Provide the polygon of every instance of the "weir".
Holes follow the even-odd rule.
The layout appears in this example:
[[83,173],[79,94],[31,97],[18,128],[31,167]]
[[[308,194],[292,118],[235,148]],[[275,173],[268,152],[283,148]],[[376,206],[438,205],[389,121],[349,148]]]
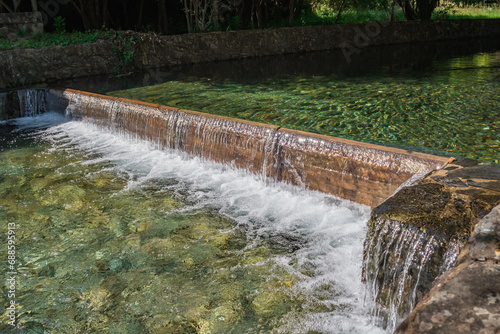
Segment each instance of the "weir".
[[[135,101],[69,89],[50,88],[50,89],[20,91],[17,95],[20,102],[19,115],[28,116],[46,111],[57,111],[74,119],[92,123],[109,130],[154,143],[158,149],[171,149],[180,150],[207,160],[223,163],[261,176],[276,182],[283,182],[311,190],[330,194],[375,208],[382,214],[385,207],[380,205],[403,185],[446,165],[451,159],[431,155],[344,139],[314,134],[263,124],[148,103]],[[421,288],[424,282],[427,289],[434,280],[455,264],[459,252],[467,240],[457,238],[450,240],[440,234],[405,226],[394,220],[375,217],[373,213],[365,245],[364,278],[368,284],[370,297],[386,308],[372,311],[385,319],[383,326],[393,331],[401,319],[409,313],[420,300],[426,291]],[[5,106],[9,103],[5,95],[0,95],[0,107]]]
[[274,126],[192,111],[67,89],[47,89],[46,94],[48,109],[65,113],[71,117],[92,122],[119,132],[128,132],[134,134],[139,138],[151,141],[163,149],[178,149],[205,159],[228,164],[235,167],[245,169],[277,182],[284,182],[311,190],[331,194],[373,207],[379,205],[406,181],[416,174],[423,175],[432,170],[440,168],[448,162],[448,158],[382,146],[281,128]]

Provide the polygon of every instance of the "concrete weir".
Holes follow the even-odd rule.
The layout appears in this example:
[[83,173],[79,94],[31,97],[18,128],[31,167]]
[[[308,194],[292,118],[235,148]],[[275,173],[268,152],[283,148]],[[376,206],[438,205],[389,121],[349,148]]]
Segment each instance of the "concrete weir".
[[227,164],[283,182],[326,193],[374,207],[380,204],[402,184],[416,174],[422,174],[442,167],[448,162],[447,158],[348,140],[287,129],[274,126],[164,106],[101,95],[69,89],[47,89],[48,110],[64,111],[73,118],[87,120],[117,131],[125,131],[136,135],[140,138],[152,141],[162,148],[178,149],[206,159]]

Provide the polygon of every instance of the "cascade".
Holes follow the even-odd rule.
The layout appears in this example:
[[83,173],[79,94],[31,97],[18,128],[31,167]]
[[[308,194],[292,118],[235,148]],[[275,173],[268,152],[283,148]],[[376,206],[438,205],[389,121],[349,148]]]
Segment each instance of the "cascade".
[[20,108],[20,113],[21,117],[30,117],[41,114],[41,113],[45,112],[46,103],[45,102],[45,90],[29,89],[25,89],[17,91],[18,95]]
[[175,148],[204,158],[213,161],[226,163],[234,167],[264,176],[269,176],[269,169],[272,158],[272,146],[278,127],[250,122],[239,122],[229,118],[221,117],[215,117],[201,113],[179,109],[175,130]]
[[365,242],[365,255],[363,263],[363,279],[367,284],[367,299],[378,301],[376,308],[371,311],[376,317],[383,320],[382,326],[392,333],[402,320],[409,314],[425,292],[429,290],[432,282],[455,264],[459,251],[464,246],[464,241],[454,240],[448,240],[434,233],[429,233],[393,220],[372,216]]

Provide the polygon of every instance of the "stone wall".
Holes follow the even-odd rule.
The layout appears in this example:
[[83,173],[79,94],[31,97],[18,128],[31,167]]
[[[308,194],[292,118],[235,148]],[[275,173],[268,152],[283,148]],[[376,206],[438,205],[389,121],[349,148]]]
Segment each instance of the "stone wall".
[[[479,309],[489,309],[487,296],[477,296],[475,291],[485,291],[498,284],[474,286],[475,282],[485,282],[493,276],[498,275],[500,268],[494,261],[498,259],[500,221],[498,211],[485,222],[477,224],[500,203],[500,164],[479,164],[474,160],[466,159],[447,166],[443,169],[434,171],[411,186],[403,188],[372,211],[365,247],[364,279],[375,289],[371,292],[376,301],[385,308],[404,317],[410,313],[415,305],[421,301],[425,304],[435,292],[430,292],[432,288],[441,287],[464,268],[454,267],[456,263],[466,263],[469,268],[461,289],[454,291],[455,297],[448,296],[450,305],[457,300],[462,300],[454,306],[441,309],[438,320],[433,320],[437,310],[431,306],[407,319],[397,333],[441,333],[461,332],[457,326],[467,322],[470,317],[463,317],[469,312],[471,318],[481,320]],[[388,314],[389,327],[397,325],[397,316]],[[468,324],[474,329],[486,328],[489,320],[484,323]],[[444,274],[449,269],[448,278],[436,283],[435,279]],[[481,263],[488,260],[493,263],[487,268]],[[496,300],[495,312],[499,313],[499,304]],[[481,333],[481,331],[470,330],[466,333]],[[434,305],[446,305],[441,300]],[[441,291],[452,289],[453,284]],[[440,322],[446,318],[448,324]],[[457,257],[461,250],[463,256]],[[415,309],[422,309],[422,304]]]
[[0,67],[1,71],[0,82],[0,89],[12,87],[30,85],[40,83],[50,83],[58,80],[112,73],[117,66],[118,60],[113,51],[113,45],[109,42],[100,42],[98,43],[73,45],[65,46],[57,46],[38,49],[28,49],[4,51],[0,53]]
[[363,48],[369,46],[456,39],[489,36],[500,36],[500,20],[448,20],[444,21],[418,22],[374,22],[362,24],[346,24],[323,26],[299,27],[262,30],[254,30],[168,36],[163,37],[159,40],[146,41],[139,46],[135,58],[135,67],[140,68],[145,68],[153,66],[193,64],[197,63],[242,58],[258,57],[294,53],[338,49],[342,49],[346,58],[352,58],[361,52]]
[[500,20],[448,20],[427,22],[376,22],[361,24],[348,24],[324,26],[304,27],[178,35],[158,37],[153,35],[139,34],[133,46],[133,56],[124,68],[126,57],[119,51],[124,49],[123,41],[118,38],[108,41],[101,40],[97,43],[35,49],[12,50],[0,52],[0,89],[80,77],[113,74],[119,71],[135,71],[154,68],[211,62],[225,60],[337,49],[341,49],[345,59],[349,62],[360,54],[368,46],[481,37],[500,36]]
[[28,12],[24,13],[5,13],[0,14],[0,37],[4,38],[15,39],[24,36],[29,36],[34,35],[39,33],[43,33],[43,23],[42,16],[40,12]]

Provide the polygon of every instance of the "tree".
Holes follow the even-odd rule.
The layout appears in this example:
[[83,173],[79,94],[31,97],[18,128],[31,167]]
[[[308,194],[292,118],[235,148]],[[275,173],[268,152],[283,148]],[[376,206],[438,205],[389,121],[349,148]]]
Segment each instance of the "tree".
[[424,20],[430,20],[432,14],[434,10],[438,4],[438,0],[397,0],[397,1],[403,12],[406,20],[413,20],[417,19]]
[[108,6],[108,0],[70,0],[70,3],[73,5],[80,15],[82,19],[84,27],[87,30],[100,29],[108,26],[109,13]]

